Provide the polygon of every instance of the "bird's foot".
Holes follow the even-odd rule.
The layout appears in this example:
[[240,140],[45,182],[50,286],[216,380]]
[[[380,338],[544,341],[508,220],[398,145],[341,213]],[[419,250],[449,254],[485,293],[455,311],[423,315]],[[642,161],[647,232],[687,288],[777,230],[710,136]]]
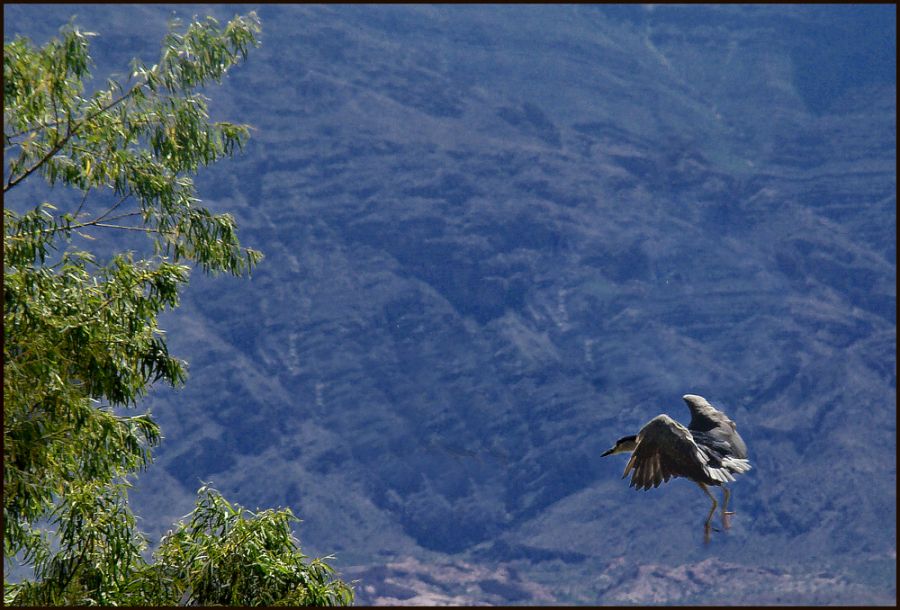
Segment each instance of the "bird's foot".
[[735,514],[734,511],[723,511],[722,519],[724,528],[729,529],[731,525],[730,520],[730,516]]

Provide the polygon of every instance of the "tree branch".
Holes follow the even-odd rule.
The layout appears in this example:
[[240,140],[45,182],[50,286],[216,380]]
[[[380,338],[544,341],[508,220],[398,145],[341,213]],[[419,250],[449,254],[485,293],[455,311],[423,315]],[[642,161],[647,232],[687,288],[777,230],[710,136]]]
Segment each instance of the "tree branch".
[[11,174],[9,180],[4,187],[3,192],[5,193],[14,187],[44,164],[51,158],[56,155],[74,134],[75,133],[69,132],[62,140],[49,150],[47,154],[43,157],[34,165],[14,180]]
[[[11,175],[3,190],[4,193],[14,187],[43,165],[51,158],[62,149],[65,145],[86,123],[104,112],[109,110],[128,98],[140,87],[145,83],[138,83],[117,99],[78,120],[73,129],[71,115],[67,115],[67,132],[65,137],[50,149],[50,151],[35,164],[16,179]],[[58,119],[54,125],[59,125],[63,122]]]

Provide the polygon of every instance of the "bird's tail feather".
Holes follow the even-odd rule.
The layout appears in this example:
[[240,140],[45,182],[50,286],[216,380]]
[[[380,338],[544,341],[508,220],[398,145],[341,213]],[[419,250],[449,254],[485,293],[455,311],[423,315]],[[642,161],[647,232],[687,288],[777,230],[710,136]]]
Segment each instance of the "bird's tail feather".
[[738,473],[744,473],[750,470],[752,467],[747,459],[726,457],[721,460],[722,465],[732,471]]

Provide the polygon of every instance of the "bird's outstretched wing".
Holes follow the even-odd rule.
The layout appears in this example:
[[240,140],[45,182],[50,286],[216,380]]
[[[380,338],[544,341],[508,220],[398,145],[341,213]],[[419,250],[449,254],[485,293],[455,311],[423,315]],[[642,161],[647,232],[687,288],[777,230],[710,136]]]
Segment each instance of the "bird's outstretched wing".
[[623,474],[623,479],[633,470],[630,486],[646,490],[672,478],[681,476],[694,480],[716,484],[735,481],[727,465],[696,443],[690,431],[685,427],[663,413],[654,418],[641,429],[637,437],[637,444]]
[[[682,397],[691,412],[691,419],[688,427],[699,444],[714,448],[722,457],[726,456],[745,460],[745,465],[749,470],[749,464],[746,460],[747,456],[747,448],[737,429],[736,424],[723,412],[715,408],[702,396],[687,394]],[[741,464],[731,470],[738,472],[743,472]]]
[[691,421],[688,425],[689,429],[707,430],[713,427],[724,426],[722,427],[734,428],[734,422],[723,412],[715,408],[708,400],[701,396],[691,394],[687,394],[682,397],[688,407],[691,414]]

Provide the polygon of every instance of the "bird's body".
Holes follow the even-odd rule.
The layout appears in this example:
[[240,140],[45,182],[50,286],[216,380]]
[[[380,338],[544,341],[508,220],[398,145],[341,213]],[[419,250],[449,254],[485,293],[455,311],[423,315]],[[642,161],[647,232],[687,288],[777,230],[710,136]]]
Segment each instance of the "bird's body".
[[631,473],[630,487],[647,490],[675,477],[684,477],[697,483],[714,503],[705,524],[708,539],[710,525],[717,503],[706,486],[722,486],[724,491],[723,519],[726,529],[728,525],[726,509],[730,493],[725,484],[734,481],[734,476],[751,470],[745,443],[737,432],[735,423],[701,396],[688,394],[683,397],[691,412],[691,421],[686,427],[664,414],[659,415],[644,425],[636,436],[623,437],[609,450],[601,455],[631,452],[631,456],[623,474],[623,479]]

